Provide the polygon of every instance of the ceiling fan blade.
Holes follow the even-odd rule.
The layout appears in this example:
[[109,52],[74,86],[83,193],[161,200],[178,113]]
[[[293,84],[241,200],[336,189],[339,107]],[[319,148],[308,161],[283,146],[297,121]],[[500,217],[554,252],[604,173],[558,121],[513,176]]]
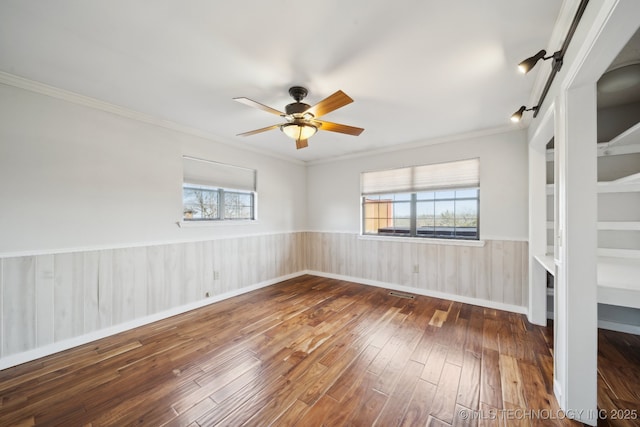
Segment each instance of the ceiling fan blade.
[[306,110],[305,113],[311,113],[317,118],[329,113],[350,103],[354,100],[339,89],[338,91]]
[[299,149],[304,148],[308,146],[308,140],[306,139],[300,139],[296,140],[296,148]]
[[257,108],[270,113],[281,116],[285,116],[285,113],[260,103],[252,100],[245,97],[240,97],[236,98],[233,98],[233,100],[254,108]]
[[279,128],[282,125],[277,124],[275,125],[269,126],[267,127],[254,130],[239,134],[236,136],[249,136],[270,130]]
[[324,130],[357,136],[361,134],[365,129],[361,128],[335,123],[317,120],[315,120],[320,126],[319,130]]

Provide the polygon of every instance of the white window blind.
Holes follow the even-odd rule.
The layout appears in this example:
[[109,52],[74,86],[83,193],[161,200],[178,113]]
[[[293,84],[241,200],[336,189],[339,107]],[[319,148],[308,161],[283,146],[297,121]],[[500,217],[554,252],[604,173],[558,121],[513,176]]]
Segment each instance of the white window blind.
[[183,156],[183,178],[185,183],[230,189],[252,191],[256,191],[256,170],[245,168],[206,160]]
[[479,187],[479,158],[466,160],[386,170],[361,173],[361,195],[407,192],[427,191],[437,189]]

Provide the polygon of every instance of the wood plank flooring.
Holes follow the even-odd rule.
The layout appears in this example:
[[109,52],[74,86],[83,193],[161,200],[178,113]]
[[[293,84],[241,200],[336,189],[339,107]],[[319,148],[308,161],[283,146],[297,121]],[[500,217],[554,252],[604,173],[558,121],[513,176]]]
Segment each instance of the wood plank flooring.
[[[598,425],[607,426],[640,426],[640,336],[605,330],[600,329],[599,333],[598,366],[598,407],[609,416],[607,420],[602,420]],[[635,411],[636,416],[629,411]]]
[[[389,295],[389,290],[312,276],[303,276],[0,372],[0,426],[61,425],[278,426],[496,426],[579,425],[566,419],[541,419],[522,415],[534,409],[557,415],[558,405],[552,393],[552,329],[530,325],[524,316],[423,296],[407,299]],[[640,403],[640,337],[618,333],[600,332],[599,406],[632,409]],[[603,425],[634,425],[632,421],[603,420]]]

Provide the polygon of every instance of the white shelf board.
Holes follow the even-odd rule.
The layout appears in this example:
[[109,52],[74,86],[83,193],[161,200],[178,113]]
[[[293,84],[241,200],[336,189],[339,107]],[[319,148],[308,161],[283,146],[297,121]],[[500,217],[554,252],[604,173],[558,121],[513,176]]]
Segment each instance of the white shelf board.
[[628,259],[640,259],[640,250],[628,249],[603,248],[602,248],[598,248],[598,256],[601,257],[621,258]]
[[598,302],[613,305],[640,308],[640,259],[607,257],[598,257]]
[[640,173],[636,173],[631,175],[614,180],[613,182],[620,184],[625,183],[636,183],[640,182]]
[[[599,257],[597,268],[597,299],[599,303],[635,308],[640,308],[640,259],[630,259],[611,257]],[[546,288],[547,295],[554,295],[554,288]],[[539,258],[535,258],[540,262]]]
[[627,145],[640,144],[640,121],[630,128],[620,134],[607,143],[608,147]]
[[598,221],[598,230],[611,230],[632,231],[640,231],[640,221]]
[[[615,230],[624,231],[640,231],[640,221],[598,221],[597,226],[597,230],[604,230],[611,231]],[[547,221],[546,225],[548,229],[553,229],[554,225],[553,221]]]
[[[602,248],[598,248],[598,256],[601,257],[621,258],[630,259],[640,259],[640,250],[628,249]],[[547,246],[547,253],[544,255],[550,257],[555,258],[554,253],[554,246]]]
[[[618,155],[636,153],[640,152],[640,121],[609,141],[603,142],[599,142],[597,145],[597,150],[598,156]],[[547,162],[554,162],[554,149],[546,149],[546,158]]]
[[555,262],[553,256],[547,255],[537,255],[533,258],[540,264],[550,273],[555,276]]
[[[613,193],[636,192],[640,192],[640,181],[623,182],[613,181],[607,181],[603,182],[597,182],[597,193]],[[548,197],[554,194],[554,184],[546,184],[546,193]],[[620,178],[625,179],[630,177]]]
[[598,182],[598,193],[609,193],[632,192],[640,192],[640,182],[625,182],[610,181],[606,182]]

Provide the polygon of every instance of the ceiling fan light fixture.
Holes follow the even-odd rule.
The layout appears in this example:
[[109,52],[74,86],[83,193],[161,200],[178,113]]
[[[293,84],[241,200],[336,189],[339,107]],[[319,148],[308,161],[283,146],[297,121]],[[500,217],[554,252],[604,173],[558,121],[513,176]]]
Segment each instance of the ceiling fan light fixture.
[[284,124],[280,126],[281,131],[286,135],[291,138],[295,140],[304,140],[308,139],[314,135],[317,131],[317,127],[307,123],[294,122]]
[[323,130],[355,136],[360,135],[365,129],[352,126],[320,120],[318,118],[353,102],[353,99],[340,90],[334,93],[313,106],[307,104],[300,101],[307,95],[307,90],[299,86],[290,87],[289,93],[296,102],[286,105],[285,113],[245,97],[233,98],[238,102],[279,116],[285,119],[287,123],[276,124],[237,135],[240,136],[249,136],[275,129],[279,129],[288,137],[295,140],[297,149],[308,147],[308,139],[313,136],[319,130]]

